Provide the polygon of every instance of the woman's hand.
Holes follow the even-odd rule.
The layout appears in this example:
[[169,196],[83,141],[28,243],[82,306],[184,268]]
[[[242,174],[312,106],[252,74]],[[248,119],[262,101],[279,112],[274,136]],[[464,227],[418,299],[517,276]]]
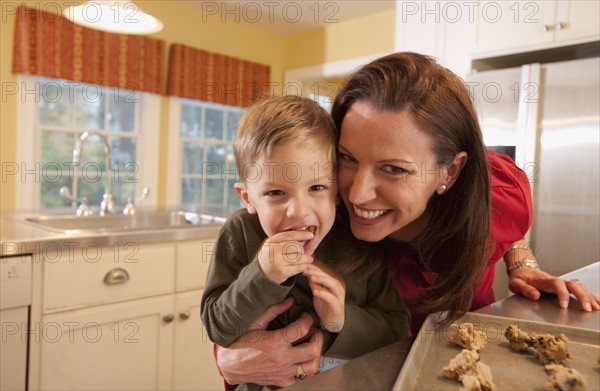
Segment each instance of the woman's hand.
[[[283,329],[271,331],[266,330],[267,325],[280,314],[290,308],[294,299],[288,298],[281,303],[271,306],[255,324],[255,326],[227,348],[219,347],[217,351],[217,364],[226,381],[230,384],[252,383],[266,385],[273,385],[282,387],[291,385],[299,381],[296,377],[299,363],[308,377],[319,371],[321,353],[323,342],[323,336],[322,331],[313,327],[313,318],[308,313],[304,313],[300,318]],[[293,347],[291,343],[305,337],[312,332],[311,340]]]
[[315,261],[315,263],[309,265],[304,274],[308,279],[313,295],[313,304],[315,309],[321,320],[322,325],[329,331],[334,333],[338,333],[343,329],[345,318],[345,298],[346,288],[344,280],[336,273],[325,266],[323,263]]
[[512,292],[520,294],[532,300],[538,300],[541,294],[540,291],[549,293],[553,293],[557,295],[558,303],[561,308],[567,308],[569,303],[570,294],[573,294],[579,302],[582,310],[589,311],[600,309],[600,298],[589,290],[583,283],[577,280],[570,280],[566,281],[551,275],[539,269],[535,269],[523,267],[512,271],[509,276],[509,288]]

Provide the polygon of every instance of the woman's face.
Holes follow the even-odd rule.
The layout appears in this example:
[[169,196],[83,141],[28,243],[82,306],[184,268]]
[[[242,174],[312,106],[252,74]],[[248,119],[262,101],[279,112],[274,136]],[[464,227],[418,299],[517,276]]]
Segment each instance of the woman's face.
[[343,120],[339,145],[339,165],[338,180],[340,194],[349,212],[353,235],[359,239],[370,242],[378,241],[388,236],[396,240],[411,241],[427,226],[428,218],[426,211],[427,203],[441,185],[446,183],[447,170],[437,165],[430,138],[415,121],[412,114],[405,110],[400,112],[377,111],[369,103],[358,101],[350,107]]

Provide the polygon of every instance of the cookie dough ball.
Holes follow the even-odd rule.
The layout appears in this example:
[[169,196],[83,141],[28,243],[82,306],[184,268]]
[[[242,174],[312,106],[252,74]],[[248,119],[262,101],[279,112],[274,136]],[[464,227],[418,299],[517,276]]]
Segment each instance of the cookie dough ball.
[[550,364],[545,366],[545,370],[548,375],[547,379],[542,388],[547,391],[578,391],[586,389],[587,382],[585,378],[581,373],[574,369],[569,368],[556,364]]
[[515,325],[511,325],[507,327],[504,333],[505,338],[508,340],[510,349],[516,351],[520,352],[528,350],[529,348],[533,346],[534,341],[537,337],[537,333],[527,333],[522,331]]
[[463,349],[460,353],[450,360],[448,366],[443,367],[442,371],[445,376],[450,379],[454,380],[458,380],[463,375],[479,361],[479,355],[476,351],[472,351],[467,349]]
[[485,345],[487,341],[487,336],[484,331],[479,330],[475,330],[472,323],[463,323],[458,326],[456,333],[452,336],[451,341],[459,346],[469,350],[478,350],[482,349]]
[[479,354],[473,350],[463,349],[460,353],[450,360],[449,364],[442,369],[443,374],[449,379],[461,381],[465,390],[474,391],[491,391],[495,390],[495,386],[493,382],[490,367],[479,361]]
[[563,334],[556,336],[548,334],[540,335],[533,341],[533,346],[536,350],[536,354],[540,362],[545,365],[554,363],[559,364],[569,361],[571,357],[568,351],[568,338]]
[[465,373],[460,379],[463,385],[463,389],[469,391],[492,391],[496,389],[496,387],[493,381],[490,368],[489,366],[481,362],[477,362],[474,368],[472,368]]

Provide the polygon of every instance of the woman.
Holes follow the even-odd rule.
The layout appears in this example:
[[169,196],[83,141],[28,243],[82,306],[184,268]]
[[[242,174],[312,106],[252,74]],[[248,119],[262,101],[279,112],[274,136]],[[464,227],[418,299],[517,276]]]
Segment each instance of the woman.
[[[531,223],[531,202],[528,178],[510,160],[485,149],[475,112],[468,91],[458,77],[428,57],[412,53],[397,53],[376,60],[358,70],[346,80],[333,104],[332,115],[339,131],[339,189],[352,233],[357,239],[385,247],[386,263],[377,266],[391,268],[398,289],[412,313],[412,332],[416,333],[427,313],[444,312],[441,323],[451,322],[468,310],[474,310],[494,301],[492,286],[496,262],[504,255],[511,290],[534,300],[538,300],[541,291],[555,293],[561,308],[567,308],[570,293],[574,294],[585,312],[600,308],[600,300],[581,283],[561,280],[542,271],[523,238]],[[254,380],[264,377],[271,380],[257,383],[287,385],[294,382],[295,364],[301,363],[308,375],[318,371],[317,358],[307,356],[306,348],[295,356],[295,346],[279,347],[277,336],[264,334],[264,338],[275,338],[273,345],[241,343],[232,349],[219,349],[218,362],[228,381],[236,382],[248,375]],[[270,356],[284,352],[290,357],[285,364],[271,372]],[[301,331],[309,327],[304,323],[297,326]],[[273,383],[272,376],[277,376],[281,383]],[[309,346],[318,351],[318,343]],[[254,365],[261,370],[253,374]]]

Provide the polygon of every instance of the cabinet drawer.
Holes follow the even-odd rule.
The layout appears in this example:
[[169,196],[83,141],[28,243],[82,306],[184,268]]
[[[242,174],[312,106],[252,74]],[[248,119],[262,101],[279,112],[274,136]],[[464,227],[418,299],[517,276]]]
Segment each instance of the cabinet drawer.
[[201,240],[188,242],[177,245],[176,289],[178,292],[204,288],[208,269],[215,246],[215,240]]
[[44,270],[43,275],[43,308],[45,312],[74,307],[82,307],[174,292],[175,245],[140,245],[132,243],[114,245],[109,247],[89,246],[81,248],[75,247],[72,251],[60,253],[46,254],[42,256]]

